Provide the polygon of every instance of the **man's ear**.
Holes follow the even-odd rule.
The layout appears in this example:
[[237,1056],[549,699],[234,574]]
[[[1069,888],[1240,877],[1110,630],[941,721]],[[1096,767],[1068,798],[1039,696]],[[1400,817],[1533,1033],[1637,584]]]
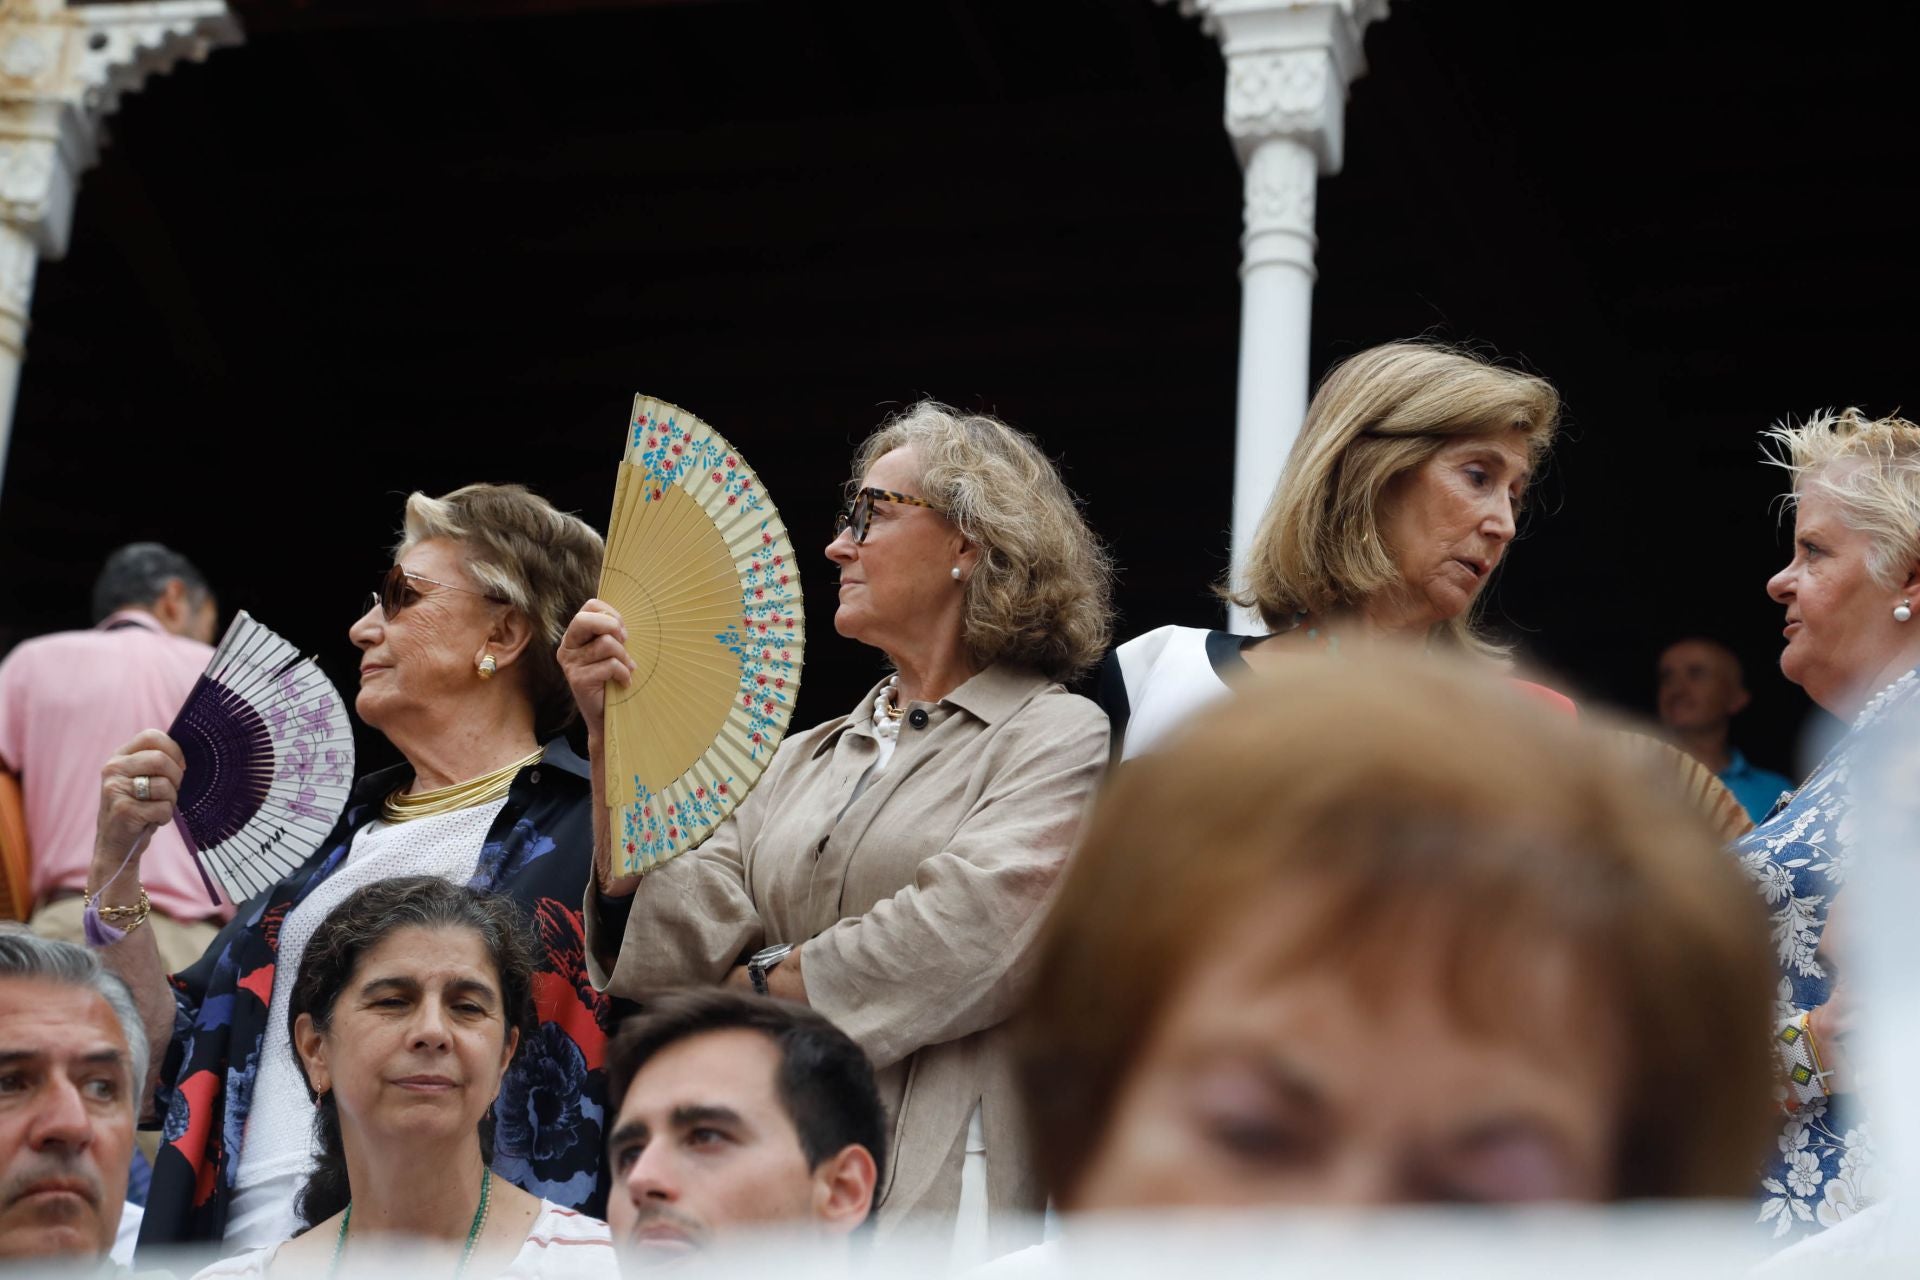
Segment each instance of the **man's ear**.
[[1751,703],[1751,693],[1743,686],[1739,686],[1730,700],[1727,713],[1730,718],[1737,715]]
[[179,578],[171,578],[150,606],[150,611],[166,630],[179,635],[187,625],[191,611],[189,607],[188,592],[185,582]]
[[848,1234],[867,1221],[877,1190],[878,1169],[870,1152],[862,1145],[851,1144],[819,1164],[813,1172],[815,1218],[832,1234]]
[[330,1072],[326,1062],[324,1037],[315,1025],[311,1015],[303,1012],[297,1017],[293,1030],[294,1044],[310,1086],[316,1094],[323,1094],[332,1088]]

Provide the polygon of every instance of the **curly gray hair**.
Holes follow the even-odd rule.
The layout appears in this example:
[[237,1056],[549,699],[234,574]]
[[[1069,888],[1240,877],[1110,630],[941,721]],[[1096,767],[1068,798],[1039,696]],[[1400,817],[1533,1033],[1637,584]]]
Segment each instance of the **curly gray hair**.
[[912,448],[923,496],[936,504],[980,551],[979,568],[967,579],[963,628],[970,659],[983,668],[999,661],[1024,665],[1064,683],[1098,663],[1111,638],[1112,565],[1056,468],[1032,437],[987,414],[968,414],[929,399],[916,404],[887,421],[863,443],[854,462],[849,497],[864,483],[863,477],[879,458],[897,448]]

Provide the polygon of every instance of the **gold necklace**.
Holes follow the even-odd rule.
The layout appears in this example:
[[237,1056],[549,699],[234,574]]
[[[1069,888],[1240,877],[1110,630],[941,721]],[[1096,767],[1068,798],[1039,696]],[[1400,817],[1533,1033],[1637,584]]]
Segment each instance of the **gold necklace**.
[[389,823],[398,823],[447,813],[491,802],[506,795],[513,780],[522,769],[539,761],[543,755],[543,748],[536,748],[531,754],[492,772],[447,787],[410,794],[403,788],[395,790],[382,803],[382,818]]

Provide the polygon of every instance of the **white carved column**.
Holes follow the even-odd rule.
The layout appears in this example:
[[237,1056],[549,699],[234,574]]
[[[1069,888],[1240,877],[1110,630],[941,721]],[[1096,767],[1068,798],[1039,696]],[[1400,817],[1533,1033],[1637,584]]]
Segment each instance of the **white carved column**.
[[[1312,290],[1316,275],[1315,205],[1318,175],[1338,173],[1341,164],[1346,96],[1349,83],[1365,69],[1360,46],[1366,25],[1384,16],[1389,0],[1180,0],[1181,8],[1220,40],[1226,62],[1226,123],[1245,171],[1243,286],[1232,519],[1234,565],[1239,566],[1304,417],[1308,394]],[[1260,629],[1256,618],[1236,610],[1233,624],[1242,629]]]
[[0,0],[0,491],[38,258],[59,259],[66,250],[79,176],[95,162],[105,120],[124,93],[134,91],[151,75],[165,73],[183,59],[202,60],[215,46],[238,43],[241,30],[222,0],[164,0],[154,3],[98,3],[67,8],[63,0]]

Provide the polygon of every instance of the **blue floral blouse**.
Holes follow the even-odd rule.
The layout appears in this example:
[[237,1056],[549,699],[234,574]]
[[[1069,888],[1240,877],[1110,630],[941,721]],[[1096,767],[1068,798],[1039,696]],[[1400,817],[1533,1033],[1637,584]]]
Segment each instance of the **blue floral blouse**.
[[[1874,729],[1896,716],[1909,720],[1920,712],[1920,671],[1906,673],[1867,703],[1850,728],[1798,790],[1782,798],[1768,818],[1739,841],[1734,848],[1770,908],[1773,940],[1781,972],[1776,1020],[1781,1023],[1828,1000],[1831,981],[1817,952],[1831,902],[1847,881],[1856,839],[1851,782],[1863,743]],[[1838,1094],[1789,1112],[1762,1179],[1763,1196],[1757,1218],[1777,1239],[1811,1233],[1835,1225],[1876,1201],[1881,1192],[1871,1132],[1852,1095]]]

